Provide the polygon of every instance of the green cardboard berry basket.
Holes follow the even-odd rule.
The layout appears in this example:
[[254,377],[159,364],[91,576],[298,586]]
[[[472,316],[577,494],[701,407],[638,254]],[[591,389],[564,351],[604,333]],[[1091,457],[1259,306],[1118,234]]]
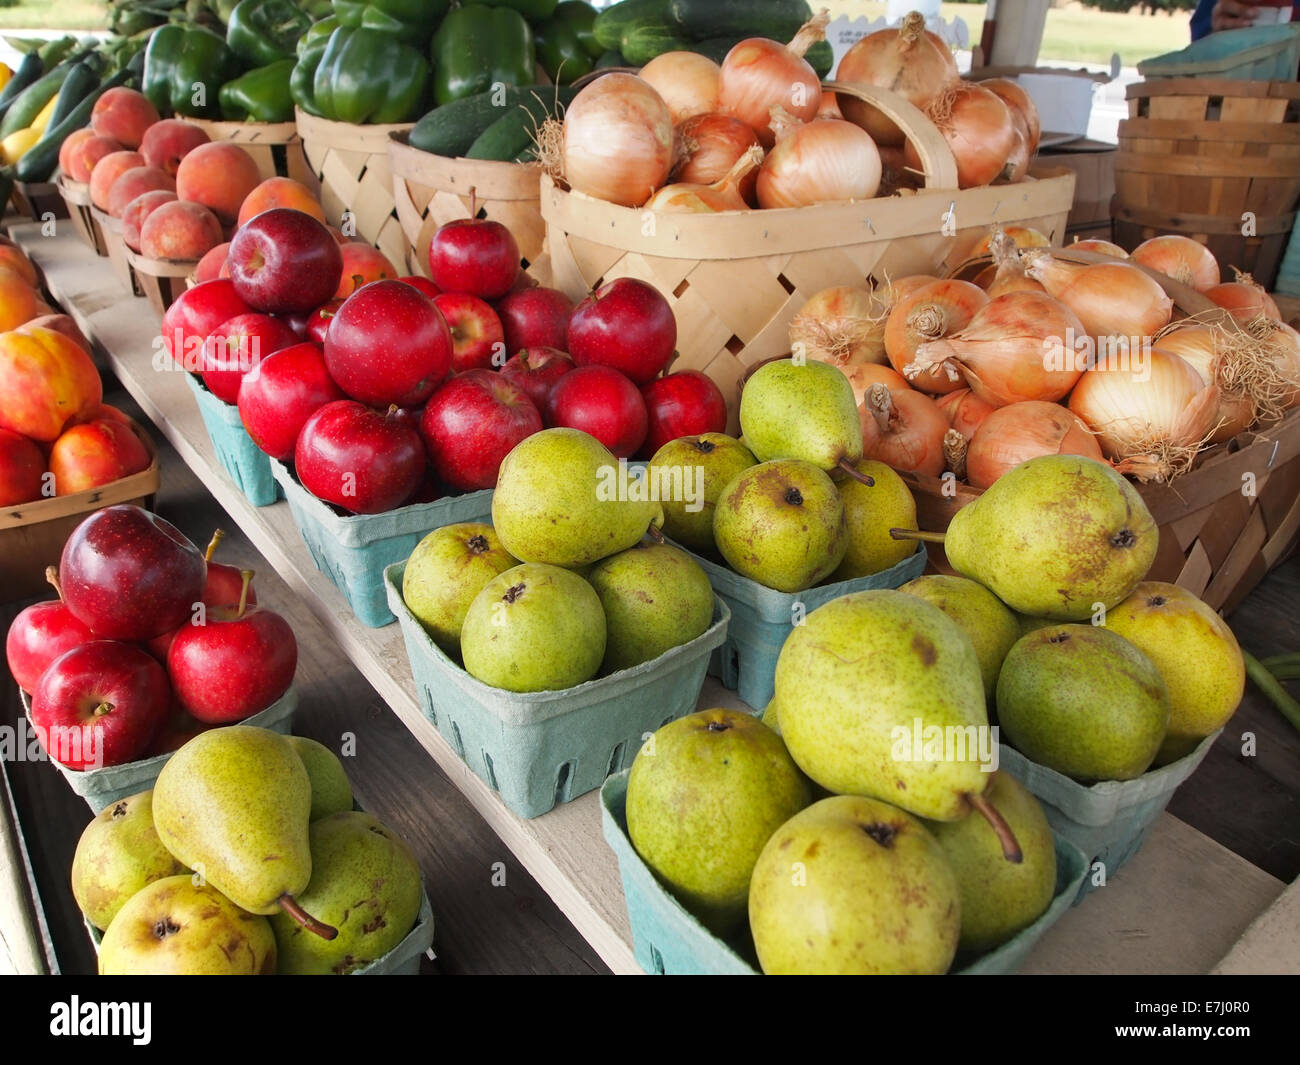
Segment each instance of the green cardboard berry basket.
[[1210,34],[1180,50],[1152,57],[1137,64],[1138,74],[1147,79],[1170,77],[1193,77],[1236,80],[1290,81],[1295,79],[1300,61],[1300,27],[1292,22],[1274,25],[1252,26]]
[[[122,764],[87,770],[72,769],[50,759],[76,794],[83,797],[96,814],[117,800],[151,789],[172,752]],[[264,728],[283,734],[290,733],[298,701],[296,690],[292,686],[280,699],[262,711],[236,723]],[[31,723],[30,700],[24,691],[21,695],[29,724]]]
[[696,709],[711,653],[723,643],[731,614],[725,602],[716,595],[712,625],[701,635],[645,663],[562,690],[515,694],[476,680],[437,646],[401,598],[404,563],[389,566],[384,573],[390,606],[399,620],[422,711],[471,769],[500,795],[503,802],[520,817],[533,818],[601,786],[609,775],[629,767],[646,735]]
[[306,490],[287,466],[272,459],[270,469],[288,501],[293,517],[318,569],[327,575],[341,592],[359,621],[370,628],[379,628],[395,620],[384,587],[384,569],[409,558],[419,541],[434,529],[461,522],[490,522],[492,490],[483,490],[402,507],[384,513],[365,515],[341,514]]
[[[709,931],[666,890],[635,850],[628,835],[625,808],[629,770],[610,777],[601,788],[602,833],[617,857],[632,932],[635,958],[645,973],[675,975],[758,975],[757,961],[746,932],[744,944],[726,942]],[[987,975],[1015,973],[1042,935],[1072,906],[1088,867],[1083,852],[1059,834],[1054,836],[1057,861],[1056,891],[1048,908],[1033,924],[995,950],[972,960],[952,972],[958,975]]]
[[[1205,739],[1185,757],[1130,781],[1104,781],[1088,786],[1029,759],[1003,742],[1000,746],[1000,766],[1010,773],[1040,800],[1053,830],[1084,851],[1090,871],[1100,862],[1108,879],[1138,852],[1150,828],[1166,808],[1178,786],[1193,774],[1220,734],[1221,729]],[[1079,892],[1079,901],[1094,887],[1091,875],[1084,880]]]
[[774,695],[774,677],[779,654],[800,610],[803,616],[834,599],[862,590],[895,589],[921,575],[928,561],[924,545],[919,543],[915,552],[892,567],[877,574],[813,587],[794,594],[773,590],[718,563],[685,548],[704,569],[716,593],[725,601],[733,614],[725,643],[713,656],[709,670],[726,688],[736,690],[743,701],[755,709],[763,709]]
[[218,461],[236,485],[252,505],[260,507],[274,504],[283,494],[272,474],[270,457],[258,448],[243,426],[237,406],[225,402],[214,395],[197,375],[186,372],[185,377],[194,396]]

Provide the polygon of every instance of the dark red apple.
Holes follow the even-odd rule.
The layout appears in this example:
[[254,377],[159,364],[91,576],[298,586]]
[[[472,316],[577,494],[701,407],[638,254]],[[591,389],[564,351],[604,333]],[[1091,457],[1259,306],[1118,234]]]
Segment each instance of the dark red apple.
[[[384,415],[350,399],[326,404],[306,420],[295,447],[295,468],[303,486],[318,498],[354,513],[379,513],[402,505],[418,490],[425,475],[426,461],[425,449],[418,433],[393,410]],[[358,296],[370,288],[390,282],[377,282],[359,291]]]
[[698,371],[686,370],[655,379],[641,388],[648,412],[648,432],[641,451],[642,457],[651,458],[666,442],[683,437],[725,432],[727,421],[726,401],[720,389],[708,376]]
[[414,407],[424,402],[446,377],[451,367],[453,343],[447,323],[432,301],[416,289],[395,279],[370,283],[348,298],[330,321],[324,345],[324,359],[330,375],[350,397],[372,406]]
[[77,526],[63,547],[59,569],[64,599],[71,613],[102,639],[144,641],[177,627],[189,618],[193,604],[200,600],[206,579],[206,563],[199,549],[167,521],[132,504],[120,504],[97,511]]
[[535,347],[520,350],[506,362],[499,373],[523,389],[540,411],[544,411],[547,398],[554,384],[575,367],[572,360],[565,352],[552,347]]
[[415,275],[398,278],[397,280],[413,287],[420,291],[431,299],[441,294],[441,289],[430,280],[421,276]]
[[497,301],[495,307],[503,328],[507,352],[512,355],[525,348],[548,347],[566,351],[567,322],[575,306],[564,293],[552,288],[534,287],[513,290]]
[[491,305],[474,296],[461,293],[442,293],[434,298],[433,302],[445,319],[453,340],[452,373],[460,373],[474,369],[490,369],[502,367],[506,360],[506,350],[501,323]]
[[343,258],[337,242],[327,227],[309,214],[288,208],[273,208],[257,215],[240,227],[231,242],[228,257],[231,279],[237,291],[253,309],[269,313],[290,313],[315,309],[334,296],[342,276]]
[[674,314],[666,299],[651,285],[637,279],[620,278],[603,286],[577,306],[568,322],[567,349],[577,366],[606,365],[619,370],[639,385],[646,384],[660,373],[671,360],[676,345],[677,329]]
[[161,340],[168,353],[189,372],[199,373],[202,369],[201,347],[207,336],[223,323],[252,309],[238,294],[230,280],[223,278],[202,283],[182,293],[163,315]]
[[345,300],[336,297],[312,311],[306,321],[306,339],[323,346],[331,321]]
[[41,499],[46,469],[46,457],[37,445],[25,436],[7,429],[0,429],[0,506],[11,506]]
[[291,461],[298,435],[310,415],[326,404],[347,397],[328,374],[320,347],[312,343],[301,343],[277,352],[258,363],[242,380],[238,397],[238,406],[242,423],[255,444],[271,457],[283,462]]
[[131,644],[107,640],[97,640],[72,648],[53,661],[42,675],[32,696],[31,716],[37,735],[49,756],[75,770],[123,764],[141,756],[169,714],[172,694],[164,669],[148,653]]
[[[44,671],[55,659],[70,649],[95,640],[95,636],[85,624],[75,617],[60,599],[32,604],[19,613],[9,628],[6,639],[6,658],[10,672],[21,689],[32,692]],[[46,576],[53,581],[54,567],[48,567]]]
[[496,487],[500,462],[520,441],[543,428],[542,417],[536,406],[519,386],[495,373],[482,369],[473,369],[452,378],[430,399],[421,417],[420,431],[435,471],[444,484],[458,491],[471,491]]
[[229,404],[236,404],[242,378],[266,356],[298,343],[298,338],[287,323],[265,314],[247,313],[232,318],[215,329],[205,340],[201,349],[203,382],[216,397]]
[[520,253],[514,237],[504,225],[495,221],[471,218],[453,221],[443,225],[435,232],[429,247],[430,278],[444,292],[467,293],[486,300],[495,300],[510,291],[520,271]]
[[648,418],[644,400],[639,390],[625,375],[607,366],[579,367],[564,375],[552,388],[547,401],[546,422],[548,426],[560,426],[578,429],[598,439],[617,457],[631,457],[640,447],[647,433]]
[[[218,528],[214,534],[205,552],[207,564],[207,574],[201,601],[208,608],[237,606],[246,593],[248,604],[257,604],[256,591],[249,585],[245,594],[243,572],[237,567],[212,561],[212,556],[226,534]],[[147,640],[144,647],[165,666],[170,646],[179,628]]]

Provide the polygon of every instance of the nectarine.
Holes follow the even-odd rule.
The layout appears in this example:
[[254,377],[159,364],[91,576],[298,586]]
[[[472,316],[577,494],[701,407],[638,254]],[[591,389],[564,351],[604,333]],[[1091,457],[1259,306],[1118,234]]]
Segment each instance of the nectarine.
[[134,168],[145,166],[144,159],[137,151],[122,150],[107,154],[98,161],[91,172],[89,182],[92,203],[101,210],[109,211],[109,197],[112,186],[121,175]]
[[105,92],[95,103],[91,115],[91,127],[96,135],[113,138],[128,148],[134,149],[139,147],[148,128],[161,119],[158,112],[150,100],[139,91],[124,87],[115,87]]
[[207,132],[197,125],[179,119],[169,118],[153,124],[145,133],[140,149],[148,165],[160,168],[170,174],[175,175],[183,158],[192,150],[210,141]]
[[183,200],[197,203],[209,208],[223,224],[233,224],[237,221],[240,207],[245,199],[261,181],[256,163],[249,154],[237,145],[229,142],[211,142],[192,149],[181,161],[176,174],[178,196]]
[[148,258],[184,261],[196,261],[223,241],[223,234],[221,224],[214,213],[203,205],[183,199],[160,205],[151,212],[143,223],[140,236],[141,254]]
[[284,177],[274,177],[265,180],[255,187],[244,200],[240,208],[237,221],[240,226],[256,215],[273,208],[284,207],[299,210],[311,215],[321,222],[326,223],[324,211],[318,200],[309,188],[296,180]]

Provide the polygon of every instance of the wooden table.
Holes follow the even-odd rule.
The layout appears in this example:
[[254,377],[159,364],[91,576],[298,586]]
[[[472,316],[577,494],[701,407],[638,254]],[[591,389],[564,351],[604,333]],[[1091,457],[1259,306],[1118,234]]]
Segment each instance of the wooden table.
[[[179,371],[154,369],[160,324],[146,302],[127,295],[106,266],[70,234],[44,237],[36,225],[17,225],[11,232],[43,269],[51,293],[98,344],[121,383],[301,603],[293,612],[300,643],[332,644],[362,674],[403,725],[613,972],[637,972],[616,864],[600,835],[598,801],[594,792],[531,821],[518,818],[463,763],[420,712],[397,626],[371,630],[359,625],[330,581],[317,571],[284,503],[253,509],[217,465],[193,399]],[[1300,869],[1300,847],[1277,844],[1295,821],[1273,824],[1272,863],[1234,853],[1232,833],[1250,834],[1252,790],[1239,802],[1214,794],[1215,816],[1207,819],[1219,842],[1169,813],[1159,819],[1142,854],[1043,937],[1025,968],[1030,972],[1090,973],[1207,972],[1218,963]],[[412,819],[396,828],[437,834],[441,812],[393,741],[394,759],[384,763],[409,797]],[[1300,746],[1284,721],[1268,733],[1275,740],[1269,777],[1296,802],[1300,770],[1286,760],[1300,758]],[[1297,643],[1293,612],[1259,622],[1272,641],[1258,648],[1265,653]],[[710,679],[701,695],[701,705],[744,705]],[[319,710],[304,699],[299,721],[310,735]],[[1269,582],[1283,580],[1292,597],[1298,580],[1294,562]],[[1182,790],[1196,796],[1204,771]],[[363,767],[358,791],[375,788]],[[1269,724],[1268,709],[1250,702],[1261,721]],[[321,651],[328,667],[333,650]],[[1208,765],[1221,761],[1217,750]]]

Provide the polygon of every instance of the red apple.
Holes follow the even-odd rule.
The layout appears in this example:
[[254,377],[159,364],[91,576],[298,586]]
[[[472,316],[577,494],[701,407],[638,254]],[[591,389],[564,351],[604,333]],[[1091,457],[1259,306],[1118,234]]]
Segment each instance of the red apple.
[[506,351],[501,323],[491,305],[474,296],[461,293],[442,293],[432,300],[442,314],[450,330],[453,343],[452,373],[461,373],[469,370],[499,368],[506,360]]
[[607,366],[588,366],[577,368],[566,374],[553,386],[547,401],[546,421],[548,426],[562,426],[581,430],[601,441],[616,457],[631,457],[640,447],[646,436],[648,419],[644,398],[634,384],[623,374]]
[[249,313],[236,316],[214,329],[205,340],[201,349],[203,382],[216,397],[229,404],[237,403],[240,384],[246,373],[268,355],[298,343],[298,339],[289,325],[278,319],[264,314]]
[[56,496],[70,495],[108,484],[147,469],[152,461],[150,453],[131,426],[111,418],[76,425],[67,429],[52,446],[49,458],[49,470],[52,475]]
[[[248,605],[257,603],[256,593],[250,582],[245,594],[244,588],[243,571],[236,567],[211,561],[214,551],[224,537],[222,530],[217,530],[206,550],[207,574],[201,601],[207,607],[236,607],[246,593]],[[178,632],[186,626],[182,626],[146,641],[145,646],[151,655],[165,665],[171,644]]]
[[343,258],[338,245],[327,227],[309,214],[289,208],[273,208],[257,215],[241,226],[232,240],[228,256],[231,278],[238,292],[254,309],[270,313],[305,311],[319,306],[334,296],[342,276]]
[[192,605],[200,600],[206,577],[206,561],[196,546],[167,521],[132,504],[118,504],[93,513],[75,529],[63,547],[59,569],[64,599],[70,611],[100,638],[141,642],[180,626],[190,615]]
[[0,428],[0,506],[6,507],[38,500],[42,497],[43,479],[46,468],[45,456],[37,445],[25,436],[7,429]]
[[499,222],[471,218],[453,221],[443,225],[435,232],[429,247],[430,278],[444,292],[468,293],[486,300],[495,300],[510,290],[520,270],[520,254],[516,241],[508,229]]
[[256,445],[273,458],[283,462],[291,461],[299,433],[310,416],[324,405],[347,397],[328,374],[320,347],[312,343],[302,343],[283,349],[264,359],[250,370],[241,383],[238,398],[238,406],[242,423]]
[[435,471],[446,485],[458,491],[470,491],[496,487],[500,462],[518,442],[543,428],[542,418],[537,408],[519,386],[495,373],[482,369],[473,369],[454,377],[436,392],[424,409],[419,429]]
[[[10,672],[21,689],[32,692],[47,666],[65,652],[96,639],[89,628],[75,617],[60,599],[33,604],[21,611],[10,626],[6,639],[6,657]],[[52,576],[53,566],[46,572]]]
[[453,342],[446,322],[432,301],[419,291],[394,279],[367,284],[344,302],[329,323],[324,346],[324,359],[330,375],[350,397],[370,405],[412,407],[423,403],[446,377],[452,362]]
[[170,355],[187,371],[197,373],[202,369],[201,347],[206,337],[223,323],[252,309],[237,293],[231,281],[223,278],[202,283],[182,293],[163,315],[161,341]]
[[546,401],[553,386],[562,377],[574,368],[573,360],[564,352],[552,347],[523,348],[507,361],[500,371],[501,375],[521,387],[541,412],[545,410]]
[[170,712],[171,692],[163,667],[138,646],[110,640],[94,640],[67,651],[49,665],[33,691],[31,717],[39,738],[48,755],[70,768],[79,770],[121,764],[134,760],[144,751]]
[[430,280],[421,276],[415,275],[403,277],[396,279],[401,282],[415,288],[420,291],[431,299],[441,294],[442,290]]
[[639,385],[646,384],[660,373],[672,358],[677,338],[676,322],[670,305],[653,285],[631,278],[620,278],[603,286],[577,306],[568,322],[567,349],[577,366],[606,365],[621,371]]
[[727,421],[726,401],[720,389],[708,376],[698,371],[686,370],[667,375],[643,386],[641,390],[648,411],[648,433],[642,449],[642,457],[651,458],[666,442],[683,437],[725,432]]
[[323,347],[330,323],[345,301],[340,299],[332,299],[320,307],[313,310],[307,317],[305,329],[305,339]]
[[513,354],[525,348],[549,347],[565,351],[568,320],[574,308],[572,301],[562,292],[553,288],[536,287],[512,290],[495,304],[502,325],[508,354]]
[[[425,475],[426,461],[425,449],[418,433],[394,411],[384,415],[350,399],[327,403],[308,418],[299,435],[294,452],[296,472],[304,487],[318,498],[354,513],[379,513],[402,505],[418,490]],[[378,282],[358,292],[359,296],[372,287],[388,283]]]

